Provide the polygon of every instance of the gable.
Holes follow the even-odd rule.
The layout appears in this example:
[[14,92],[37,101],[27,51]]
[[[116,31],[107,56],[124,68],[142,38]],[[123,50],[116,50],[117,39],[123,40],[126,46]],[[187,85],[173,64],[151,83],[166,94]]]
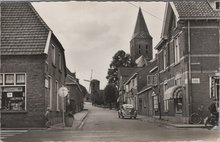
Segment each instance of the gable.
[[201,20],[216,19],[220,19],[220,11],[217,11],[213,9],[207,1],[198,1],[200,2],[194,1],[179,1],[177,2],[173,2],[167,3],[164,16],[164,20],[162,29],[161,38],[163,39],[167,39],[168,37],[168,33],[170,29],[169,30],[172,20],[172,18],[174,15],[177,21],[186,20]]

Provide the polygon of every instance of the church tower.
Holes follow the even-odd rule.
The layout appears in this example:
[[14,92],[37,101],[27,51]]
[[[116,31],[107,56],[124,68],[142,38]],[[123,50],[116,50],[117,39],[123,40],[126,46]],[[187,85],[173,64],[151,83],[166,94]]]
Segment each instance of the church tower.
[[147,60],[145,61],[149,61],[151,60],[153,56],[152,49],[152,39],[151,35],[150,35],[146,24],[142,13],[141,8],[139,8],[139,10],[135,27],[134,32],[132,38],[130,42],[130,51],[131,57],[135,60],[142,56]]

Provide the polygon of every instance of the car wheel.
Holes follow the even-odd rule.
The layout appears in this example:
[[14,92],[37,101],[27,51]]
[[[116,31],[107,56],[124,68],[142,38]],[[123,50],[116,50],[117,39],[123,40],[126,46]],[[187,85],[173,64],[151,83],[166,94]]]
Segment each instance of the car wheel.
[[118,118],[120,118],[120,114],[118,114]]
[[136,119],[136,117],[133,118]]

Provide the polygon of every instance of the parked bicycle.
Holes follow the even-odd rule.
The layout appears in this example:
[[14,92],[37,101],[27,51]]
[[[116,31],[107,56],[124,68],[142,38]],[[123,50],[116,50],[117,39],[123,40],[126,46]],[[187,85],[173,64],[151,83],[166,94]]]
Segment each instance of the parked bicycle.
[[199,105],[197,112],[192,113],[190,116],[190,122],[193,124],[203,124],[206,117],[204,114],[204,107],[202,104],[200,107]]

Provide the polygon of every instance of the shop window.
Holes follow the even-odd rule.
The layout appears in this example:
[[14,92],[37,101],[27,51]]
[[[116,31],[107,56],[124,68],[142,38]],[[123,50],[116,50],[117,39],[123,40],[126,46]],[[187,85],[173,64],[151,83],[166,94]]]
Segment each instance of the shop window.
[[12,87],[1,87],[3,88],[2,92],[1,109],[1,110],[6,111],[21,111],[25,110],[25,89],[24,85],[23,87],[18,87],[14,86]]
[[176,107],[176,111],[177,113],[181,113],[182,112],[182,108],[183,102],[182,98],[177,98],[174,100]]
[[26,105],[25,102],[25,84],[26,86],[25,78],[25,74],[0,74],[1,95],[0,100],[0,107],[2,111],[24,111],[26,107],[24,106]]
[[24,84],[25,84],[25,74],[16,74],[16,83],[17,85]]
[[5,85],[14,85],[14,74],[5,74]]
[[0,74],[0,85],[3,85],[3,74]]

